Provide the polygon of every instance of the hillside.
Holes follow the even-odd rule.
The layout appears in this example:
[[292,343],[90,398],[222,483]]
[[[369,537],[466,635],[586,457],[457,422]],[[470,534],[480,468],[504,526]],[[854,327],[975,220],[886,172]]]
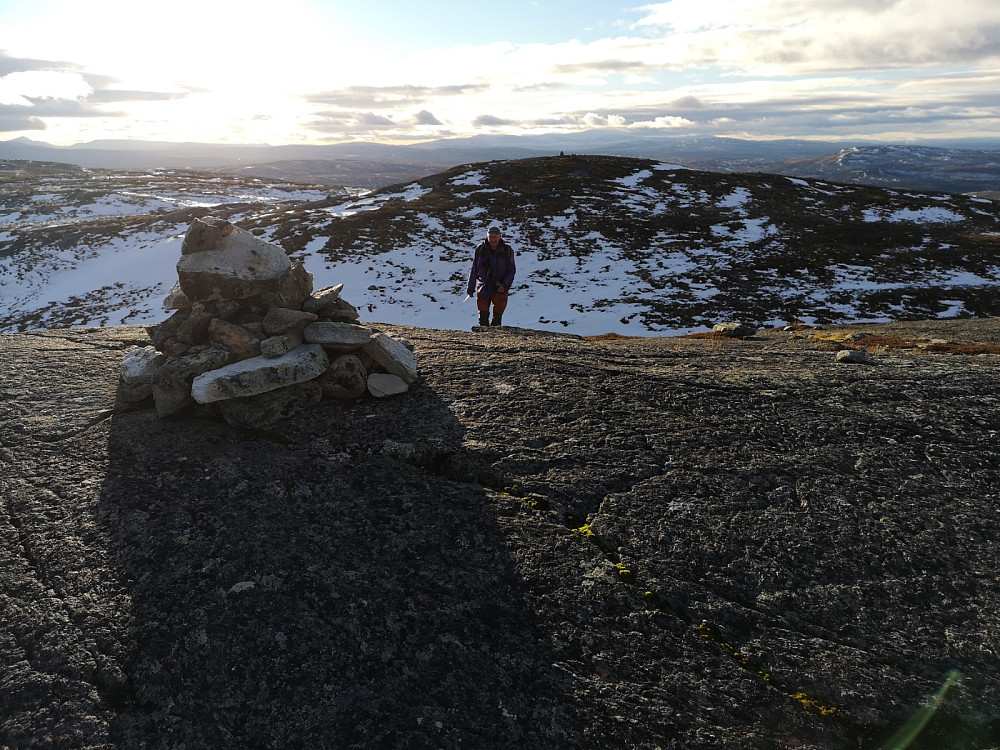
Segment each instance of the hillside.
[[286,210],[305,202],[335,197],[342,201],[359,191],[252,178],[174,170],[131,172],[83,168],[52,162],[0,161],[0,330],[25,330],[61,326],[159,321],[165,317],[161,302],[176,276],[180,237],[192,219],[224,205],[229,216],[253,216],[270,209]]
[[[389,327],[414,343],[423,379],[404,397],[340,407],[329,402],[262,433],[196,419],[157,420],[151,409],[109,417],[123,350],[148,339],[139,327],[60,330],[0,335],[0,459],[4,472],[0,511],[0,745],[21,748],[244,748],[248,747],[441,748],[873,748],[914,719],[931,695],[950,684],[947,697],[911,748],[987,748],[1000,744],[1000,658],[997,653],[1000,551],[993,526],[998,501],[1000,324],[986,319],[764,332],[746,341],[712,338],[596,339],[513,328],[469,332]],[[833,351],[844,346],[867,351],[868,364],[839,364]]]
[[[466,328],[476,316],[463,298],[472,249],[490,223],[500,223],[518,253],[518,276],[505,322],[524,327],[578,333],[665,334],[696,331],[730,318],[767,326],[799,320],[819,323],[996,315],[1000,214],[996,202],[960,195],[923,193],[762,174],[723,174],[699,171],[649,159],[567,156],[462,165],[432,176],[361,195],[245,177],[197,176],[191,173],[131,174],[125,190],[118,174],[52,176],[6,183],[4,190],[21,190],[0,223],[0,330],[154,322],[165,317],[158,303],[171,284],[182,232],[194,215],[220,213],[306,261],[319,287],[345,282],[345,295],[372,320],[441,328]],[[172,194],[134,184],[173,180]]]
[[865,141],[845,142],[785,139],[753,140],[714,136],[707,137],[675,136],[656,130],[603,128],[573,133],[522,135],[483,135],[398,145],[364,142],[317,145],[289,145],[177,143],[128,140],[100,141],[58,147],[25,138],[0,141],[0,159],[64,162],[90,168],[135,170],[168,169],[194,169],[336,186],[377,187],[426,176],[456,164],[543,157],[563,153],[657,159],[715,172],[763,172],[904,189],[962,193],[996,191],[1000,142],[996,138],[935,140],[898,144]]

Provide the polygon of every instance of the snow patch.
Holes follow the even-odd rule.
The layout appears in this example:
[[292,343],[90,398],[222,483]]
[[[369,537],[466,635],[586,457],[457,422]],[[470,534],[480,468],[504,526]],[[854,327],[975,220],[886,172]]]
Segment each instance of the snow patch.
[[883,209],[866,209],[862,212],[863,220],[868,223],[885,222],[898,223],[902,222],[925,223],[954,223],[964,221],[964,216],[948,209],[936,207],[925,207],[919,209],[903,208],[890,213]]
[[476,170],[459,176],[450,181],[452,185],[461,186],[480,186],[487,175],[481,170]]
[[643,169],[629,176],[613,179],[612,181],[625,187],[634,189],[642,182],[652,176],[652,172],[648,169]]

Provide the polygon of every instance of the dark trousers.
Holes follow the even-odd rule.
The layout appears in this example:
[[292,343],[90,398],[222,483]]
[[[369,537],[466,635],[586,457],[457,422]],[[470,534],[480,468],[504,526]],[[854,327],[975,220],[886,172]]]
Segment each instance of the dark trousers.
[[481,313],[488,313],[492,302],[494,315],[502,315],[507,306],[508,300],[508,292],[496,293],[489,297],[476,297],[478,311]]

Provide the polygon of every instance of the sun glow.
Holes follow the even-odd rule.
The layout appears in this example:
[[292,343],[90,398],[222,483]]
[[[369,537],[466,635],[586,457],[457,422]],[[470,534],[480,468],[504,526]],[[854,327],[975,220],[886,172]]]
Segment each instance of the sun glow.
[[944,5],[917,0],[878,4],[827,0],[679,0],[638,6],[595,0],[564,1],[487,9],[484,4],[469,14],[457,0],[425,5],[396,0],[365,4],[338,0],[89,0],[35,0],[0,5],[0,138],[27,135],[62,144],[111,137],[177,140],[289,142],[364,139],[400,142],[481,133],[526,133],[602,127],[662,128],[677,132],[770,137],[867,137],[898,128],[902,113],[916,136],[995,134],[999,120],[994,100],[999,60],[987,30],[1000,27],[1000,5],[984,0],[960,0]]

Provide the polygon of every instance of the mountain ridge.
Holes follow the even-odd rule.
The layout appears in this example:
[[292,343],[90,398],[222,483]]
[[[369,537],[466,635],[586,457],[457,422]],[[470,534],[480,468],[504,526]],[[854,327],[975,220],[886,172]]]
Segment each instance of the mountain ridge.
[[996,315],[998,205],[976,197],[897,190],[755,173],[714,174],[656,160],[572,155],[461,165],[422,179],[365,193],[255,178],[164,170],[144,173],[6,171],[6,215],[0,219],[0,322],[4,329],[158,321],[160,300],[172,283],[180,238],[193,217],[216,211],[305,262],[320,287],[346,282],[345,295],[371,319],[399,323],[418,321],[431,328],[465,327],[473,316],[462,302],[472,250],[489,223],[500,223],[518,253],[519,270],[508,318],[517,326],[584,333],[662,334],[693,331],[733,317],[755,324]]
[[[690,167],[721,171],[764,171],[853,182],[875,179],[875,184],[956,192],[997,190],[996,171],[976,179],[957,179],[939,164],[946,159],[965,164],[986,158],[996,162],[1000,139],[932,141],[893,145],[876,142],[819,141],[787,139],[763,141],[711,136],[671,136],[659,132],[607,128],[566,134],[543,134],[523,136],[483,135],[394,145],[371,142],[296,145],[179,143],[118,140],[55,146],[24,138],[0,142],[0,158],[68,161],[84,167],[125,169],[194,168],[216,169],[233,164],[244,166],[295,160],[379,162],[373,172],[384,171],[389,163],[444,168],[460,163],[500,159],[504,160],[571,153],[653,158],[678,161]],[[821,159],[852,150],[874,151],[888,147],[916,152],[939,151],[941,157],[918,169],[900,170],[893,158],[878,165],[894,172],[891,182],[879,181],[878,169],[859,175],[848,169],[836,175],[822,170]],[[374,184],[370,178],[359,185],[368,187]]]

